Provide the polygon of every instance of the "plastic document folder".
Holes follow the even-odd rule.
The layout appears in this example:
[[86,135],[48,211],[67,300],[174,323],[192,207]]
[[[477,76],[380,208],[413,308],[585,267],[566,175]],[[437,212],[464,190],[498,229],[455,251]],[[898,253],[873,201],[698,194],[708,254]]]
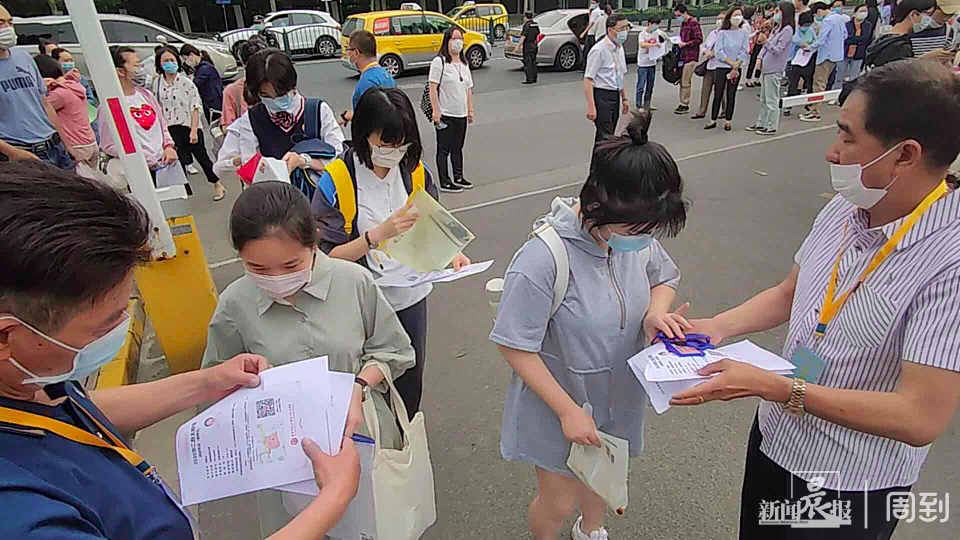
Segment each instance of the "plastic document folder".
[[[588,446],[572,443],[571,449],[567,464],[581,481],[604,499],[608,507],[618,515],[623,515],[628,504],[627,480],[629,452],[628,441],[599,431],[597,433],[602,443],[602,447]],[[587,403],[588,415],[593,409]]]
[[413,203],[415,210],[420,216],[413,227],[405,233],[385,242],[380,249],[392,258],[418,272],[429,272],[443,269],[476,237],[466,227],[424,190],[418,190],[411,195],[408,201]]

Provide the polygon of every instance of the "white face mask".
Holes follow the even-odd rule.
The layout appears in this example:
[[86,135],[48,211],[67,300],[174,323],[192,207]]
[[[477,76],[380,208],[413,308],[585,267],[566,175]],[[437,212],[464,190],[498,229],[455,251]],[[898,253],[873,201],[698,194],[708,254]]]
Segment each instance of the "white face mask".
[[857,12],[855,16],[858,21],[862,21],[866,19],[866,18],[868,14],[867,12],[860,11],[862,12]]
[[371,145],[371,160],[375,166],[383,167],[388,169],[392,169],[398,166],[405,156],[411,144],[406,144],[397,148]]
[[257,274],[245,269],[246,273],[263,292],[274,299],[283,299],[295,293],[304,287],[312,281],[312,273],[316,258],[314,253],[313,263],[306,269],[277,276],[273,276]]
[[743,17],[741,16],[735,15],[730,18],[730,23],[731,21],[732,26],[737,27],[741,26],[740,25],[743,21]]
[[17,318],[12,316],[7,316],[0,319],[15,320],[42,338],[62,348],[75,353],[70,370],[63,374],[46,376],[39,376],[28,370],[13,358],[8,358],[11,364],[29,377],[22,384],[35,384],[41,386],[60,383],[72,379],[79,380],[93,373],[115,358],[124,345],[130,324],[130,317],[125,314],[125,319],[110,331],[79,349],[63,343],[47,335]]
[[449,42],[450,44],[450,49],[452,53],[459,54],[463,49],[464,44],[463,40],[458,39],[454,39]]
[[0,49],[9,49],[16,45],[18,39],[14,28],[12,24],[0,29]]
[[885,188],[867,188],[862,181],[862,171],[876,163],[899,147],[894,146],[864,166],[858,163],[843,165],[830,163],[831,180],[834,189],[849,202],[863,209],[869,209],[876,205],[887,193],[889,188],[899,177],[895,177]]

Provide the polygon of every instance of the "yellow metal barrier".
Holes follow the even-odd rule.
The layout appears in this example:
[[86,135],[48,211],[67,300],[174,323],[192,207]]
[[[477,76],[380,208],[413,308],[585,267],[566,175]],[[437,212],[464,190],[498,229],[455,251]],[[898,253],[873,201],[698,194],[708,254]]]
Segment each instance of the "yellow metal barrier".
[[218,294],[209,269],[193,217],[187,216],[167,219],[178,252],[175,258],[153,262],[136,270],[136,280],[142,296],[146,312],[155,328],[158,340],[163,348],[171,373],[181,373],[199,368],[206,343],[207,327],[217,304]]

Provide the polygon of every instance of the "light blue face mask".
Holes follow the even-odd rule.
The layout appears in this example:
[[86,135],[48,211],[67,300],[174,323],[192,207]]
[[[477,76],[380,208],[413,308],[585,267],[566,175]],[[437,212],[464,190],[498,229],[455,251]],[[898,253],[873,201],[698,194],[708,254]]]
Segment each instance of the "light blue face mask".
[[289,112],[295,109],[294,92],[291,92],[276,98],[263,97],[261,99],[270,114],[276,114],[280,112]]
[[176,73],[179,69],[179,65],[175,62],[163,62],[162,67],[163,71],[169,74]]
[[73,360],[72,368],[67,372],[59,375],[39,376],[26,369],[13,358],[9,358],[9,362],[29,377],[22,384],[35,384],[41,386],[55,384],[73,379],[78,380],[90,375],[115,358],[124,345],[131,321],[129,316],[125,314],[125,319],[110,331],[79,349],[63,343],[47,335],[26,323],[12,316],[2,317],[2,319],[15,320],[39,336],[62,348],[75,353]]
[[621,44],[625,43],[628,37],[628,33],[627,29],[622,31],[618,31],[616,34],[616,38],[618,43]]
[[615,252],[637,252],[642,251],[650,247],[654,240],[653,236],[648,234],[644,234],[624,236],[610,231],[610,237],[606,241],[607,245]]
[[60,64],[61,68],[62,69],[64,73],[66,73],[74,69],[75,67],[75,62],[65,62]]

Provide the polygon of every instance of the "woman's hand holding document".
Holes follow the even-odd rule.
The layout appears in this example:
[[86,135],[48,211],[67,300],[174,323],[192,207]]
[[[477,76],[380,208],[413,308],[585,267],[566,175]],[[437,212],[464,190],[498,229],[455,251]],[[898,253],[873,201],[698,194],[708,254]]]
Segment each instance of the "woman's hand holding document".
[[633,372],[645,389],[656,412],[661,414],[671,407],[671,398],[698,385],[709,383],[716,366],[722,365],[721,362],[736,362],[749,365],[754,368],[782,375],[791,375],[797,367],[775,354],[765,350],[749,341],[745,340],[740,342],[710,350],[704,350],[702,356],[681,356],[669,351],[664,343],[660,342],[642,351],[628,361]]
[[469,230],[425,191],[419,189],[411,195],[405,208],[405,212],[415,212],[418,216],[413,225],[405,232],[382,243],[381,250],[392,258],[418,272],[427,272],[445,269],[475,237]]
[[[618,515],[623,515],[628,502],[627,480],[629,451],[628,441],[596,430],[596,435],[600,442],[600,446],[572,443],[567,464],[582,482],[604,499],[608,507]],[[592,415],[592,405],[586,402],[583,408],[587,415]]]

